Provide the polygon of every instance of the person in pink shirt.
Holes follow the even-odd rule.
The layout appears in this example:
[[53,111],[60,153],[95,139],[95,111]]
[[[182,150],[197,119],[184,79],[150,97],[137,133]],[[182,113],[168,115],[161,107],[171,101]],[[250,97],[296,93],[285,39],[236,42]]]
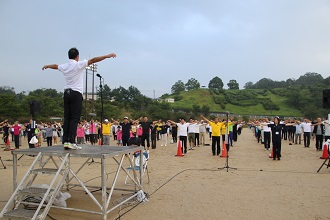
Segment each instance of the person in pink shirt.
[[122,146],[122,131],[120,126],[118,126],[117,129],[116,133],[117,137],[117,142],[118,146]]
[[140,125],[138,125],[137,131],[137,135],[141,140],[143,131],[142,129],[142,126]]
[[90,139],[91,144],[94,145],[96,142],[97,144],[97,124],[98,123],[94,122],[94,120],[91,120],[89,127]]
[[15,147],[17,149],[19,149],[19,141],[21,130],[21,125],[20,127],[18,121],[16,121],[12,127],[14,135]]
[[78,125],[77,132],[77,144],[83,144],[84,142],[85,131],[84,126],[83,128],[81,121]]

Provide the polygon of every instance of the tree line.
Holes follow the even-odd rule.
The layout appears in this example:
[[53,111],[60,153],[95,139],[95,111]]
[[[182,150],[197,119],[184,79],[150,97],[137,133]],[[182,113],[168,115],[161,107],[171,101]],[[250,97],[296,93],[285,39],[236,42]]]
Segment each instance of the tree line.
[[[300,110],[306,117],[313,118],[327,114],[327,110],[322,109],[322,90],[330,88],[330,77],[324,78],[319,73],[307,73],[296,79],[289,79],[285,81],[274,81],[270,79],[263,78],[255,83],[249,82],[246,83],[243,90],[239,90],[239,85],[236,80],[232,79],[227,84],[229,90],[224,90],[224,84],[221,78],[217,76],[213,78],[209,81],[208,88],[215,103],[222,105],[225,110],[225,103],[230,103],[234,105],[245,106],[254,105],[259,102],[266,108],[275,109],[279,107],[269,99],[259,97],[268,92],[285,97],[287,105]],[[104,110],[103,114],[104,118],[120,118],[126,116],[137,118],[143,115],[146,115],[153,119],[166,118],[170,118],[175,119],[197,115],[201,113],[207,116],[210,112],[210,108],[206,106],[193,105],[191,109],[175,109],[168,103],[146,97],[134,85],[127,88],[120,87],[112,89],[106,83],[103,87],[102,93],[104,100]],[[63,92],[59,92],[54,89],[37,89],[28,93],[24,92],[16,93],[14,87],[2,86],[0,89],[0,120],[7,119],[24,121],[31,118],[30,105],[31,101],[37,100],[40,104],[40,111],[36,112],[35,117],[38,120],[47,121],[51,117],[63,117]],[[179,80],[171,87],[172,94],[165,94],[160,97],[165,98],[171,95],[175,95],[176,101],[180,101],[180,92],[189,91],[200,88],[200,84],[197,79],[191,78],[185,83]],[[83,103],[82,119],[89,119],[89,113],[95,113],[97,119],[101,114],[101,103],[99,98],[92,103],[91,99]],[[224,94],[223,98],[216,95]],[[100,91],[97,91],[97,95],[100,96]]]

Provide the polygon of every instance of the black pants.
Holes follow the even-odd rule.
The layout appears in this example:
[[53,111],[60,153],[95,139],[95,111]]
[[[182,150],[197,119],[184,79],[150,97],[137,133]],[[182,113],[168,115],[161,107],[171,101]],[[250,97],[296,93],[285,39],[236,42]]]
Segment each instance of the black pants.
[[282,132],[282,138],[285,140],[287,140],[288,135],[288,131],[284,130]]
[[271,135],[270,137],[270,132],[264,132],[264,148],[266,149],[270,149],[270,141]]
[[179,136],[179,141],[181,141],[181,146],[183,150],[184,148],[183,153],[187,153],[187,136]]
[[151,147],[150,146],[149,135],[149,133],[147,134],[142,134],[141,141],[141,145],[145,147],[145,140],[147,143],[147,148]]
[[47,137],[47,146],[52,146],[52,137]]
[[19,135],[14,135],[15,147],[16,148],[18,149],[19,147]]
[[305,147],[309,147],[310,145],[310,132],[304,132],[304,145]]
[[153,134],[151,134],[151,145],[152,149],[156,149],[157,134],[155,133]]
[[316,135],[316,149],[321,150],[322,149],[323,139],[323,135]]
[[172,135],[173,143],[177,143],[177,132],[173,132]]
[[281,158],[281,140],[273,140],[273,159],[276,159],[276,157],[279,158]]
[[[213,155],[217,155],[215,154],[219,155],[220,153],[220,136],[212,136],[212,151]],[[216,150],[217,148],[217,152]]]
[[78,122],[79,122],[82,109],[82,95],[80,92],[69,89],[64,90],[64,114],[63,135],[63,142],[66,142],[75,143],[77,126]]
[[195,146],[199,146],[200,145],[199,140],[199,133],[195,133],[195,138],[194,142]]
[[127,137],[122,137],[122,142],[123,146],[129,146],[129,139],[131,138]]
[[261,138],[261,130],[258,130],[257,135],[258,144],[260,141],[262,141]]
[[97,143],[97,134],[90,134],[89,137],[91,144],[93,145]]

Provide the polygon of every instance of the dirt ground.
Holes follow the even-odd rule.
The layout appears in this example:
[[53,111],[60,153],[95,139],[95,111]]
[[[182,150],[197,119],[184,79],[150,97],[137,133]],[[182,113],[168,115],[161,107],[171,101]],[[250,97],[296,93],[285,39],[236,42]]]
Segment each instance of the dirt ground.
[[[264,151],[263,145],[257,143],[250,129],[245,128],[229,152],[229,167],[238,169],[218,169],[225,167],[227,159],[212,155],[210,146],[200,146],[190,151],[183,157],[176,157],[177,149],[177,144],[169,144],[165,147],[158,146],[150,151],[150,157],[148,164],[150,183],[142,186],[149,197],[146,203],[130,203],[115,210],[108,215],[108,219],[213,219],[313,219],[317,220],[330,219],[329,198],[330,169],[323,167],[319,173],[316,172],[324,160],[319,159],[323,152],[315,150],[314,141],[311,142],[311,148],[305,148],[301,145],[289,145],[288,141],[282,141],[282,156],[281,161],[269,159],[269,151]],[[0,163],[1,184],[0,193],[0,205],[1,211],[13,190],[13,171],[11,152],[1,151],[0,156],[8,169],[4,169]],[[69,192],[72,197],[67,200],[68,207],[80,207],[98,210],[80,187],[72,187]],[[56,209],[52,208],[47,219],[92,219],[102,219],[101,215],[96,215]],[[93,185],[100,185],[100,163],[93,163],[86,166],[80,174],[86,183]],[[20,180],[33,161],[33,157],[25,156],[18,161],[18,176]],[[111,204],[115,204],[127,195],[122,192],[115,192]],[[70,163],[73,168],[78,168],[86,159],[76,158]],[[109,164],[108,171],[108,179],[113,178],[114,161]],[[126,175],[120,176],[117,187],[125,187],[124,183]],[[101,192],[94,193],[97,198],[101,198]],[[22,148],[27,148],[27,144],[23,144]],[[147,179],[144,174],[144,183]]]

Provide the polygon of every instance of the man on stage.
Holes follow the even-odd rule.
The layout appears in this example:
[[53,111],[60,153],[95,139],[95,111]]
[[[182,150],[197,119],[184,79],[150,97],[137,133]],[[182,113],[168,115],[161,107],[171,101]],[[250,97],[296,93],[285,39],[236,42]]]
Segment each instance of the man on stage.
[[63,74],[65,79],[64,96],[64,116],[63,135],[64,149],[77,149],[76,140],[75,141],[76,135],[77,125],[80,119],[81,112],[82,108],[83,78],[84,69],[91,64],[99,62],[107,58],[115,58],[116,54],[112,53],[104,56],[95,57],[87,61],[88,60],[79,61],[79,51],[75,48],[71,48],[68,52],[69,62],[61,65],[55,64],[46,65],[42,67],[42,70],[50,68],[51,69],[60,70]]

